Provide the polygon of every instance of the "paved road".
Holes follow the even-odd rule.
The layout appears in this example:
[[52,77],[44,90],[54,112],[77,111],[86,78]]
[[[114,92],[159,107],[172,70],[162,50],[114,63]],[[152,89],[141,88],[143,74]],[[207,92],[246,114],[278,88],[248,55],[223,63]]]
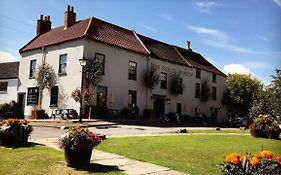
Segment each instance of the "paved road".
[[[180,129],[188,129],[186,130],[195,129],[213,129],[215,128],[201,127],[160,127],[146,126],[126,125],[115,124],[111,124],[109,125],[90,127],[89,129],[94,132],[100,134],[108,136],[123,136],[142,135],[159,134],[173,132],[177,131]],[[58,138],[62,135],[67,131],[66,129],[62,129],[50,127],[34,127],[34,131],[30,134],[32,139],[47,138]]]

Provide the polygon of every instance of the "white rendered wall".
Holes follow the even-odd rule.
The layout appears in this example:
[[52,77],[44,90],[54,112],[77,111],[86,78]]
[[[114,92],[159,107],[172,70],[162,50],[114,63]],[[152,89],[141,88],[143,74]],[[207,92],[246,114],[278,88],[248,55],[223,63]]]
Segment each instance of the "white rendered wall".
[[[70,96],[71,92],[77,87],[81,87],[81,68],[79,60],[83,55],[83,40],[77,40],[48,47],[45,48],[45,62],[51,65],[54,69],[56,73],[58,73],[59,67],[59,56],[62,54],[67,54],[67,74],[62,76],[58,75],[58,79],[57,84],[59,87],[58,108],[69,108],[76,109],[79,113],[79,103],[75,102]],[[37,49],[35,50],[22,53],[22,57],[20,61],[20,68],[19,75],[20,81],[19,92],[25,92],[26,94],[25,105],[27,100],[27,88],[36,86],[35,79],[29,79],[30,60],[36,59],[36,68],[42,63],[43,54],[41,49]],[[42,107],[49,114],[51,113],[50,104],[50,93],[46,88],[43,93]],[[38,106],[25,106],[25,116],[30,116],[32,109]]]
[[17,78],[15,79],[1,79],[0,82],[7,82],[8,84],[7,89],[8,90],[4,92],[0,92],[0,104],[6,103],[12,101],[12,100],[17,101],[17,96],[18,84],[18,80]]

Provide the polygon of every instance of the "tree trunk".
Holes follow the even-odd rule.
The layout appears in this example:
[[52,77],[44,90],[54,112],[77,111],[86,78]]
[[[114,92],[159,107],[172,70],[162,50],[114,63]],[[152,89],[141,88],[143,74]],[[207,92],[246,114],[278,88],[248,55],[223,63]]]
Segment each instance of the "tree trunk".
[[39,96],[38,109],[42,109],[42,103],[43,93],[43,89],[39,89]]

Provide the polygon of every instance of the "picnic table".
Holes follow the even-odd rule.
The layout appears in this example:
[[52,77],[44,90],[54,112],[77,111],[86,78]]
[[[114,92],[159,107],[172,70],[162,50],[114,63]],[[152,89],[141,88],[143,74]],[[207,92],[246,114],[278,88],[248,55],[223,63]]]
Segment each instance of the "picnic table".
[[60,117],[64,120],[78,118],[78,114],[75,109],[56,109],[52,110],[51,118],[52,117],[55,121],[55,118],[59,116]]

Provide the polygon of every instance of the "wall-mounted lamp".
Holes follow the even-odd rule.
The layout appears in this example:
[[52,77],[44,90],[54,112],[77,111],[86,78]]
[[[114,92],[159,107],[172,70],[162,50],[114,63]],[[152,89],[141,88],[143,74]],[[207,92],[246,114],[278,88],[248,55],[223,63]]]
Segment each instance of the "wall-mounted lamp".
[[219,110],[220,113],[222,111],[222,107],[220,107]]
[[166,100],[168,105],[169,103],[170,105],[171,100],[168,98]]

